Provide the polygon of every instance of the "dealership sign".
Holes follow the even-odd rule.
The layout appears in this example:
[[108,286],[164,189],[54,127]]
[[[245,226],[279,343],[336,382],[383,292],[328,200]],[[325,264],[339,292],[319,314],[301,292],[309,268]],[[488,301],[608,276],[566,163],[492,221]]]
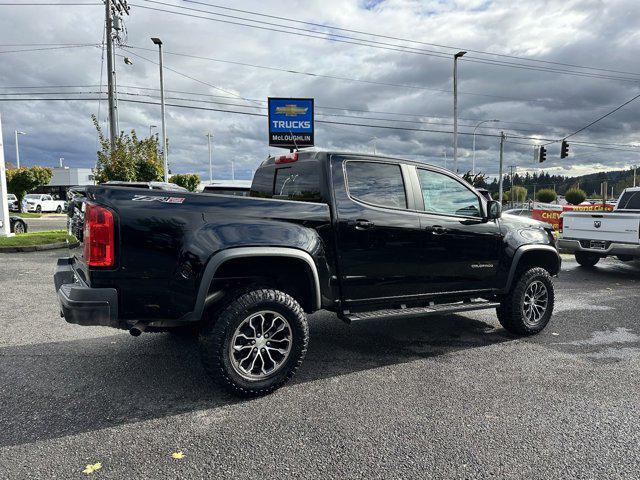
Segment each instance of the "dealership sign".
[[309,147],[314,145],[314,99],[288,98],[268,98],[268,105],[269,137],[269,145],[278,147],[291,148]]

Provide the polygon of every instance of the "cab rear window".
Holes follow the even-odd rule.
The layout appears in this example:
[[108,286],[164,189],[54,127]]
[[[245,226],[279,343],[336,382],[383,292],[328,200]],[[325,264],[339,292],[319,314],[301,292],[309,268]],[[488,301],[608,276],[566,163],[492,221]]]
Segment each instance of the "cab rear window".
[[259,169],[256,173],[253,180],[250,195],[265,198],[274,198],[314,202],[322,201],[320,186],[320,167],[318,162],[312,161],[278,165],[272,165]]
[[626,192],[620,199],[618,203],[617,210],[640,210],[640,191],[635,191],[633,192]]

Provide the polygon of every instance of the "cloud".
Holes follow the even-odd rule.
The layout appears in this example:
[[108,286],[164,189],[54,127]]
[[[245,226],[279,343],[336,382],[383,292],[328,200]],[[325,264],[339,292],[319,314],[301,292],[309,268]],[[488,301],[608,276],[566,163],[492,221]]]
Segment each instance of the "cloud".
[[[264,112],[236,96],[264,101],[270,96],[315,97],[319,120],[451,131],[452,127],[451,59],[419,54],[411,54],[279,33],[159,12],[132,6],[130,17],[125,18],[127,45],[154,49],[150,36],[160,36],[165,44],[165,65],[191,78],[166,70],[167,102],[248,112]],[[635,20],[640,14],[640,6],[636,0],[588,1],[403,1],[338,0],[267,2],[235,1],[233,7],[351,29],[457,47],[630,72],[640,72],[640,58],[633,54],[640,46]],[[520,145],[517,136],[561,138],[638,93],[638,83],[617,80],[564,75],[547,70],[489,65],[473,61],[488,57],[470,51],[460,62],[459,132],[469,134],[480,120],[498,118],[505,123],[483,125],[477,132],[497,135],[503,129],[512,141],[505,145],[505,163],[526,170],[538,169],[531,146]],[[280,150],[267,147],[267,120],[261,117],[174,107],[167,107],[167,129],[170,140],[169,162],[174,172],[196,172],[208,176],[207,132],[214,133],[214,176],[230,179],[232,161],[238,178],[247,178],[265,157]],[[14,162],[13,129],[21,129],[29,134],[20,138],[21,158],[25,164],[54,165],[63,156],[67,165],[89,167],[95,163],[96,137],[89,115],[99,112],[104,126],[106,101],[32,101],[0,102],[6,159]],[[99,91],[102,48],[90,47],[0,54],[0,93],[31,91],[14,87],[86,86],[82,88],[39,88],[36,92]],[[27,47],[10,47],[6,44],[101,43],[104,11],[100,6],[0,7],[0,29],[4,36],[0,51]],[[581,146],[572,141],[640,144],[640,102],[628,106],[570,140],[571,157],[559,160],[559,147],[551,144],[544,168],[570,175],[596,170],[620,168],[639,162],[638,153]],[[445,154],[452,159],[452,134],[433,133],[318,123],[316,137],[318,147],[360,151],[376,151],[443,165]],[[147,134],[151,125],[160,125],[160,106],[126,102],[130,99],[157,102],[157,91],[158,83],[157,51],[117,49],[119,55],[132,57],[134,66],[124,65],[122,56],[117,57],[117,76],[120,93],[119,128]],[[379,85],[302,75],[173,55],[168,52],[386,83],[419,86],[425,89]],[[476,138],[476,167],[494,176],[498,169],[498,138],[480,136]],[[472,135],[459,136],[460,170],[471,167]],[[207,7],[171,0],[166,2],[201,9]],[[443,51],[435,46],[412,44],[422,50]],[[402,41],[368,37],[372,40],[404,45]],[[636,75],[599,72],[616,77],[640,78]],[[527,63],[538,67],[565,68],[560,65]],[[137,0],[133,3],[166,9],[159,5]],[[503,62],[526,63],[514,58],[501,57]],[[319,27],[303,26],[319,32]]]

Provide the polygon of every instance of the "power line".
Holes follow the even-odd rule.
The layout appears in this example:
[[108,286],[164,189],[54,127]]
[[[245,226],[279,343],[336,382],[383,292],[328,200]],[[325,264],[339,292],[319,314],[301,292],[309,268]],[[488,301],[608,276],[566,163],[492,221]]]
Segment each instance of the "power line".
[[596,67],[579,65],[553,61],[537,59],[513,55],[490,52],[427,42],[410,39],[379,34],[369,32],[343,28],[330,25],[304,21],[285,17],[272,15],[246,10],[202,2],[194,0],[183,0],[187,3],[190,3],[202,5],[223,10],[231,11],[269,18],[283,20],[313,26],[335,30],[366,35],[412,43],[450,49],[456,51],[464,50],[468,52],[499,57],[517,59],[532,62],[556,65],[575,68],[595,70],[615,73],[635,75],[640,75],[640,73],[636,72],[621,71]]
[[[137,7],[161,12],[224,23],[299,36],[370,47],[386,50],[417,54],[435,57],[450,59],[450,54],[445,52],[422,49],[407,46],[376,41],[330,33],[325,33],[292,26],[285,25],[212,12],[207,10],[196,9],[152,0],[141,0],[150,3],[157,4],[173,8],[204,13],[211,15],[247,21],[268,26],[255,25],[234,21],[202,16],[173,10],[169,10],[138,4],[131,4]],[[638,83],[640,79],[615,76],[546,67],[541,67],[519,63],[471,57],[465,57],[465,61],[468,62],[546,72],[550,72],[589,78],[596,78]],[[294,29],[294,31],[282,30],[282,28]]]
[[605,114],[583,127],[564,137],[564,139],[571,137],[583,131],[602,120],[607,117],[639,98],[640,98],[640,93],[629,100],[623,103],[612,110]]
[[[420,85],[402,84],[355,78],[345,76],[325,74],[313,72],[300,71],[291,69],[268,66],[208,57],[184,53],[165,51],[164,54],[209,61],[242,66],[252,68],[281,72],[291,74],[330,79],[362,83],[375,85],[413,89],[438,92],[451,95],[451,91],[446,89],[439,89],[421,86]],[[471,92],[459,92],[460,95],[468,95],[519,101],[526,102],[542,102],[542,99],[529,99]],[[151,48],[132,46],[127,47],[139,50],[154,51]]]
[[70,49],[74,48],[95,47],[101,46],[97,44],[79,44],[77,45],[69,45],[48,47],[30,48],[10,50],[6,50],[0,51],[0,54],[7,53],[14,53],[29,52],[40,51],[59,50]]

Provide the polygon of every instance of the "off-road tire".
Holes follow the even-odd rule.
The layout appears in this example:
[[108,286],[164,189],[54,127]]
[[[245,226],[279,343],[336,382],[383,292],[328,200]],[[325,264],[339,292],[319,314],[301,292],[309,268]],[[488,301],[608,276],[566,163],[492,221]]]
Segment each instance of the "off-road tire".
[[[553,313],[555,295],[553,282],[551,276],[545,269],[538,267],[524,268],[516,273],[516,277],[509,293],[502,298],[501,304],[497,309],[498,320],[505,330],[513,334],[524,336],[536,334],[543,330],[550,320]],[[531,325],[527,320],[525,316],[523,306],[525,293],[528,287],[535,281],[539,281],[543,283],[547,290],[548,298],[547,308],[542,317],[535,325]]]
[[601,257],[596,254],[591,253],[587,252],[575,252],[574,256],[575,256],[576,261],[580,266],[590,268],[595,266],[599,261]]
[[[239,292],[222,311],[217,312],[215,320],[208,323],[200,332],[199,341],[202,362],[207,372],[215,382],[236,396],[251,397],[265,395],[275,390],[290,380],[302,362],[307,350],[309,338],[308,326],[305,313],[296,300],[286,293],[273,289],[264,288],[250,291]],[[231,364],[228,353],[235,330],[251,314],[264,310],[272,310],[285,317],[291,328],[292,338],[291,350],[283,365],[271,375],[261,380],[248,380],[237,373]]]

